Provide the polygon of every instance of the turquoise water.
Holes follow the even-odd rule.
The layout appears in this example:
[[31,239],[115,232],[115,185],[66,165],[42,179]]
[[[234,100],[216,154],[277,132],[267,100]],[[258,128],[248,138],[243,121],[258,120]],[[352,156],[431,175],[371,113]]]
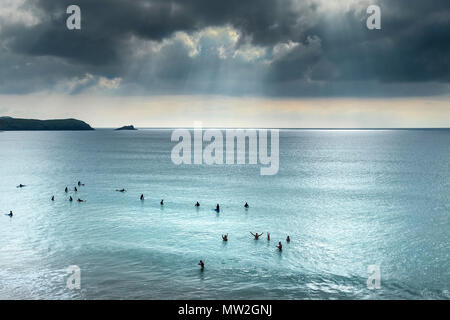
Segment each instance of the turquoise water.
[[[405,299],[450,298],[450,131],[392,130],[362,131],[280,130],[280,170],[276,176],[259,176],[259,166],[200,166],[174,165],[169,157],[174,144],[170,140],[171,130],[114,131],[105,129],[92,132],[0,132],[0,213],[14,212],[14,218],[0,215],[0,298],[95,299],[355,299],[401,298]],[[381,267],[381,290],[369,290],[366,285],[368,264]],[[69,290],[66,286],[68,265],[78,265],[81,269],[81,290]],[[73,188],[79,179],[86,184],[72,197],[86,199],[86,203],[68,202],[64,187]],[[271,241],[252,239],[250,232],[271,232]],[[202,258],[207,267],[202,273],[196,263]],[[221,204],[222,212],[217,214],[211,210],[217,202]],[[274,246],[283,240],[284,249],[280,254]],[[229,243],[223,243],[220,236],[229,232]],[[250,205],[249,211],[242,208],[246,200]],[[292,239],[289,245],[284,240],[289,233]],[[196,200],[202,204],[198,210],[193,206]],[[138,199],[141,193],[147,198],[143,203]],[[126,193],[114,192],[122,188],[128,189]],[[161,199],[166,200],[163,208],[158,204]],[[15,188],[21,182],[26,188]]]

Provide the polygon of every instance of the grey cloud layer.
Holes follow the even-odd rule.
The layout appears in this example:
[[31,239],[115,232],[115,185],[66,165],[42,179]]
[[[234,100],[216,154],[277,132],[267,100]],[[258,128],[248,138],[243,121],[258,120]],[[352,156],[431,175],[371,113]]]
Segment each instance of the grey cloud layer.
[[[428,95],[448,93],[450,76],[450,3],[445,0],[426,1],[418,0],[379,1],[271,0],[232,0],[224,1],[202,0],[58,0],[26,0],[18,9],[36,18],[33,23],[0,15],[0,93],[24,93],[42,90],[76,93],[88,90],[103,90],[120,94],[169,94],[204,93],[239,95],[245,94],[279,96],[339,96]],[[70,31],[65,28],[66,9],[69,4],[78,4],[82,10],[82,31]],[[382,8],[382,31],[370,31],[365,26],[367,5],[377,3]],[[109,85],[113,79],[120,79],[120,85]]]

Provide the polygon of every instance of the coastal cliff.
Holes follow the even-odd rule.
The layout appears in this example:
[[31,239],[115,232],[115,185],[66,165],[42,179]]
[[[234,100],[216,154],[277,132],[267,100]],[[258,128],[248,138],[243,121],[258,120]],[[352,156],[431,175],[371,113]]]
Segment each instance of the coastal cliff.
[[120,128],[114,129],[117,130],[138,130],[132,125],[127,125],[129,126],[124,126]]
[[75,119],[64,119],[46,120],[26,119],[7,117],[0,117],[0,131],[36,131],[40,130],[47,131],[61,131],[65,130],[69,131],[84,130],[94,130],[91,126],[83,121]]

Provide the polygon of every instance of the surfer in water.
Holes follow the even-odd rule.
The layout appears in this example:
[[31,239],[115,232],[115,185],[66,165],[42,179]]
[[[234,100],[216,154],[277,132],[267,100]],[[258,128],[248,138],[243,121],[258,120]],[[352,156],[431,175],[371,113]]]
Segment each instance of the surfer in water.
[[144,200],[144,196],[145,195],[141,194],[140,199],[142,202]]
[[276,247],[280,250],[278,251],[282,251],[282,245],[281,240],[277,246]]
[[74,191],[77,192],[78,191],[77,187],[74,187]]
[[255,240],[259,240],[259,237],[263,235],[263,233],[257,234],[259,233],[254,234],[251,232],[250,232],[254,237]]
[[13,217],[13,213],[10,209],[10,213],[6,215],[12,218]]
[[118,190],[120,189],[116,189],[117,192],[122,192],[122,193],[127,191],[123,188],[122,189]]
[[200,205],[198,201],[197,201],[195,205],[195,207],[199,207]]
[[216,207],[215,211],[218,212],[220,212],[220,207],[218,203],[216,206]]
[[84,186],[83,182],[82,184],[81,181],[78,181],[77,185],[78,183],[78,186]]
[[53,195],[51,198],[51,201],[54,201],[55,200]]
[[73,200],[73,199],[70,195],[69,200],[71,203]]
[[246,202],[244,206],[244,208],[248,209],[249,207],[248,203]]
[[66,194],[68,192],[68,188],[66,186],[65,190]]
[[290,236],[288,235],[286,239],[286,242],[289,243],[290,243]]
[[26,186],[22,184],[21,184],[20,184],[16,187],[18,188],[22,188]]
[[204,266],[205,266],[203,261],[201,259],[198,264],[200,266],[201,270],[204,270]]
[[270,234],[271,233],[267,232],[267,240],[270,241]]
[[225,242],[228,241],[228,234],[224,235],[222,235],[223,242],[224,240]]
[[160,205],[163,206],[164,205],[164,201],[163,198],[160,202]]
[[84,202],[86,201],[79,198],[76,200],[79,202]]

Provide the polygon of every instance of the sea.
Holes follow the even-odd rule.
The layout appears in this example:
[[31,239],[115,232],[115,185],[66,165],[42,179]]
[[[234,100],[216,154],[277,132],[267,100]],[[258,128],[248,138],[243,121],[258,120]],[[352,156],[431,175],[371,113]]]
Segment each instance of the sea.
[[[0,299],[450,299],[450,130],[321,130],[279,129],[279,169],[276,175],[260,175],[261,164],[208,165],[204,164],[174,164],[170,154],[177,142],[171,141],[172,129],[144,129],[133,131],[98,130],[92,131],[36,131],[0,132]],[[250,232],[265,233],[256,241]],[[279,241],[284,245],[281,252],[276,247]],[[223,234],[228,234],[228,242],[221,241]],[[206,264],[203,270],[197,264],[201,260]],[[220,203],[220,213],[212,210]]]

